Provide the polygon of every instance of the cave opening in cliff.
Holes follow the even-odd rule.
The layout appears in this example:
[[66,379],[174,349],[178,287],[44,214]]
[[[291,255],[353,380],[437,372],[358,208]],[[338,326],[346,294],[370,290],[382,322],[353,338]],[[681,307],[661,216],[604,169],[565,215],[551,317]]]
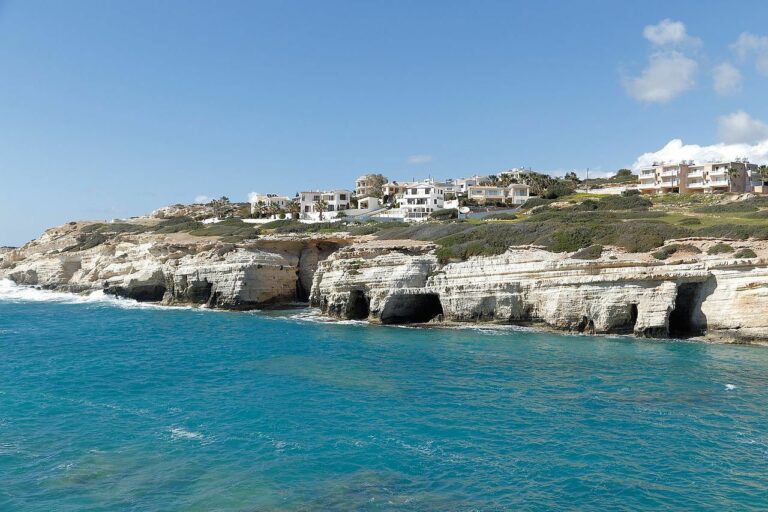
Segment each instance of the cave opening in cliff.
[[670,335],[678,337],[696,336],[702,334],[702,327],[698,319],[702,316],[701,309],[701,293],[704,283],[683,283],[678,285],[674,308],[670,314],[669,319],[669,331]]
[[443,309],[438,294],[428,293],[422,294],[405,294],[392,296],[388,299],[380,317],[382,323],[387,324],[425,323],[443,314]]
[[370,302],[368,298],[362,290],[354,290],[350,291],[346,309],[346,318],[353,320],[363,320],[368,318],[370,311]]

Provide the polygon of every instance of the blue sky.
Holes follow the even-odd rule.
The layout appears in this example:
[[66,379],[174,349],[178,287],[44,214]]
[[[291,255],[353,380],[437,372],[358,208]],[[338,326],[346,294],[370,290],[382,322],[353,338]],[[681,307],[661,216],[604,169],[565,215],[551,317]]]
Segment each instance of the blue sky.
[[[661,150],[672,138],[705,146],[721,142],[750,144],[743,149],[760,158],[759,140],[768,139],[768,2],[463,1],[326,1],[204,2],[182,1],[0,1],[0,244],[18,245],[38,235],[43,229],[74,219],[104,219],[141,214],[166,204],[191,201],[201,195],[245,200],[250,191],[292,194],[301,189],[352,186],[355,176],[372,170],[396,179],[490,173],[519,165],[557,173],[572,169],[605,172],[633,164],[643,153]],[[666,85],[658,75],[674,77]]]

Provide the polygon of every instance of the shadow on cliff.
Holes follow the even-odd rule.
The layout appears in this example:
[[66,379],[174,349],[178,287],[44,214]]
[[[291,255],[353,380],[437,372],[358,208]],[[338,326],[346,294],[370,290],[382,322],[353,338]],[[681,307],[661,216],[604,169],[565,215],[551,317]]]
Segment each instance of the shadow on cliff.
[[717,284],[715,277],[711,277],[701,282],[690,282],[678,283],[674,309],[669,313],[668,326],[669,335],[675,337],[682,338],[706,334],[708,323],[706,315],[702,312],[702,303],[716,290]]

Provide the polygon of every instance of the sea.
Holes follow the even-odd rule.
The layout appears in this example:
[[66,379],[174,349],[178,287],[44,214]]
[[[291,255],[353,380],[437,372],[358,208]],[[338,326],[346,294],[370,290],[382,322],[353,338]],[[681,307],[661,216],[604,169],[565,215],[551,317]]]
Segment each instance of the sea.
[[24,288],[0,280],[0,511],[187,511],[410,510],[419,511],[576,510],[768,510],[768,348],[685,341],[552,334],[512,327],[414,328],[327,321],[308,308],[247,313],[159,307],[100,295],[81,296]]

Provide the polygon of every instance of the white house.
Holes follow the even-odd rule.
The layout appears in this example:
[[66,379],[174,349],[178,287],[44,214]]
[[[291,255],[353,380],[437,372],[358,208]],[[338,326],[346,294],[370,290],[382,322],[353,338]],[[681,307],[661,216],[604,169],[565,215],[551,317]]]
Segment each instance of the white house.
[[276,207],[285,208],[290,203],[291,199],[286,196],[281,196],[274,194],[264,194],[254,193],[249,196],[251,214],[254,214],[261,207],[278,206]]
[[506,202],[515,205],[521,205],[525,203],[530,197],[530,189],[528,185],[520,184],[510,184],[507,188],[507,198]]
[[488,179],[488,176],[475,175],[468,178],[461,178],[454,180],[454,187],[452,187],[456,193],[466,194],[468,192],[468,188],[474,186],[479,186],[480,184]]
[[[308,191],[300,192],[299,196],[301,215],[301,219],[316,220],[321,220],[335,218],[339,212],[350,208],[350,200],[352,195],[352,191],[343,189],[328,191]],[[324,204],[324,208],[322,212],[317,207],[321,200]]]
[[375,185],[379,177],[383,178],[385,183],[388,179],[384,176],[373,174],[365,174],[367,175],[362,175],[357,178],[355,184],[355,195],[359,197],[366,197],[378,191],[375,189]]
[[427,219],[435,210],[442,209],[444,204],[444,196],[445,192],[443,184],[429,180],[424,182],[410,184],[405,190],[400,205],[406,221],[419,221]]

